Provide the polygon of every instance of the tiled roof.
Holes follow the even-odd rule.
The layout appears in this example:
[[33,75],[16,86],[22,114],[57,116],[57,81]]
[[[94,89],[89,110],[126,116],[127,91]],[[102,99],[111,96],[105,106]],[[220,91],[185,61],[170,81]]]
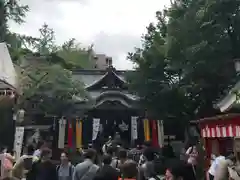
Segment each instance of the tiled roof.
[[231,114],[226,114],[218,115],[210,117],[202,118],[198,120],[193,120],[189,122],[191,123],[197,123],[209,121],[220,120],[224,120],[237,117],[240,117],[240,113],[229,113]]
[[214,108],[219,108],[221,112],[223,112],[229,109],[233,106],[235,105],[237,98],[236,91],[237,93],[240,89],[240,81],[238,81],[234,86],[230,86],[232,87],[225,96],[226,97],[224,97],[218,102],[214,105],[216,107]]

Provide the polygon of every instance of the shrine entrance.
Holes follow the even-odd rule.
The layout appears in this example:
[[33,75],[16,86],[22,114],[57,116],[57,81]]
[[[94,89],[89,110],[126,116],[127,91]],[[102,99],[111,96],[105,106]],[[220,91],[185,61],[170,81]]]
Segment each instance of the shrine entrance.
[[106,139],[110,136],[113,137],[118,133],[121,137],[121,139],[127,142],[131,141],[131,117],[133,116],[137,116],[137,112],[133,110],[95,110],[95,111],[91,113],[93,114],[95,118],[99,118],[100,120],[100,125],[99,136],[103,136],[105,140]]
[[[97,138],[93,141],[96,143],[100,145],[101,145],[107,141],[110,135],[113,139],[117,133],[121,136],[121,141],[124,145],[129,146],[131,143],[132,138],[131,137],[131,118],[134,117],[138,117],[139,119],[140,120],[139,114],[139,110],[125,106],[119,101],[115,100],[116,101],[106,101],[92,110],[88,111],[86,118],[85,120],[84,118],[84,128],[82,129],[88,129],[88,130],[84,132],[86,133],[86,137],[90,138],[92,135],[94,119],[99,119],[99,131],[97,135]],[[143,129],[141,121],[138,121],[139,136],[139,140],[140,142],[142,138],[140,134],[143,136]],[[87,140],[87,138],[84,138],[84,141],[88,141]],[[84,143],[86,146],[86,142]],[[89,138],[88,143],[90,140]]]

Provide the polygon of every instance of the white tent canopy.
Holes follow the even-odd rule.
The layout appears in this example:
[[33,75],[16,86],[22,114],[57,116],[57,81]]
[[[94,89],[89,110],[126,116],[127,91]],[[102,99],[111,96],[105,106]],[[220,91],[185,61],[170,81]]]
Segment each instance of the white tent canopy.
[[6,43],[0,43],[0,81],[2,81],[16,89],[18,88],[17,77],[17,75],[12,61],[7,47]]

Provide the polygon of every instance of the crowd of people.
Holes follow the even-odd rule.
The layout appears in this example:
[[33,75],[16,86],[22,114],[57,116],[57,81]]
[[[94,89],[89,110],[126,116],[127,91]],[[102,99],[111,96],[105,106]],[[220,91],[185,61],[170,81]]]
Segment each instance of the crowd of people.
[[36,150],[32,144],[28,145],[23,155],[15,162],[14,160],[14,156],[6,152],[4,155],[8,162],[3,162],[4,170],[1,178],[7,180],[13,179],[20,180],[24,179],[29,180],[125,180],[163,180],[161,179],[170,180],[195,180],[196,176],[193,165],[196,161],[196,153],[193,157],[194,148],[185,154],[189,157],[187,161],[181,161],[170,153],[171,148],[165,147],[160,154],[160,150],[152,147],[150,142],[145,142],[142,146],[138,145],[135,147],[128,149],[124,148],[119,144],[112,142],[108,142],[103,145],[101,152],[91,147],[89,147],[79,151],[80,157],[79,159],[74,161],[66,150],[61,152],[59,163],[51,160],[52,154],[52,149],[43,144]]
[[[15,159],[14,153],[9,153],[5,147],[1,148],[1,161],[2,166],[1,171],[1,179],[8,180],[195,180],[200,179],[198,176],[197,171],[199,164],[199,153],[196,144],[189,144],[183,151],[184,158],[175,156],[173,149],[169,144],[161,148],[153,148],[150,141],[145,142],[143,145],[136,145],[135,147],[129,148],[123,147],[119,141],[115,141],[110,139],[102,146],[101,150],[94,148],[92,144],[83,149],[77,151],[78,153],[73,155],[66,149],[61,152],[58,161],[52,159],[52,150],[47,143],[40,142],[37,147],[31,144],[27,145],[22,156],[16,160]],[[236,153],[229,156],[223,156],[217,151],[212,154],[212,161],[209,169],[205,169],[206,175],[204,178],[207,180],[240,180],[240,164],[238,160],[240,157],[240,153]]]
[[200,179],[213,180],[240,180],[240,153],[237,149],[230,155],[222,155],[217,148],[213,151],[211,164],[209,168],[205,167],[202,178],[197,172],[200,160],[207,157],[199,155],[197,143],[189,143],[183,150],[180,156],[176,156],[173,149],[169,143],[161,148],[152,147],[150,141],[144,142],[143,145],[136,145],[135,147],[127,148],[121,144],[119,140],[112,140],[111,138],[100,148],[96,148],[92,143],[83,149],[79,149],[74,153],[69,152],[67,148],[60,152],[57,161],[52,157],[56,152],[52,150],[49,143],[39,142],[38,145],[30,144],[25,147],[23,154],[20,158],[16,159],[14,153],[9,153],[6,147],[2,147],[0,155],[1,165],[1,180],[196,180]]

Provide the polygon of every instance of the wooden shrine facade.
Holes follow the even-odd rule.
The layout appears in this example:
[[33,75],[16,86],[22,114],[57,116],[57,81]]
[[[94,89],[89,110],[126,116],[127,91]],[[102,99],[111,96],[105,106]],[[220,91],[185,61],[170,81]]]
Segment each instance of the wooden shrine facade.
[[119,71],[111,66],[105,70],[79,70],[73,71],[73,78],[78,81],[83,82],[86,90],[90,96],[90,100],[86,100],[76,97],[76,103],[80,105],[79,108],[88,110],[91,109],[113,109],[117,110],[122,109],[139,109],[138,97],[133,95],[134,94],[129,93],[127,84],[125,79],[126,77],[127,71]]
[[[126,78],[127,71],[119,71],[111,66],[105,70],[81,70],[73,71],[73,78],[80,81],[84,83],[86,89],[90,96],[90,100],[86,100],[76,97],[76,107],[75,112],[71,115],[83,119],[83,132],[86,131],[86,137],[92,138],[92,129],[93,119],[96,118],[100,119],[100,123],[101,127],[98,134],[106,139],[109,136],[114,136],[117,131],[121,136],[121,137],[127,141],[131,140],[131,118],[134,116],[140,117],[142,113],[141,109],[139,105],[139,98],[130,93],[129,94]],[[92,139],[86,139],[84,138],[88,143]]]

